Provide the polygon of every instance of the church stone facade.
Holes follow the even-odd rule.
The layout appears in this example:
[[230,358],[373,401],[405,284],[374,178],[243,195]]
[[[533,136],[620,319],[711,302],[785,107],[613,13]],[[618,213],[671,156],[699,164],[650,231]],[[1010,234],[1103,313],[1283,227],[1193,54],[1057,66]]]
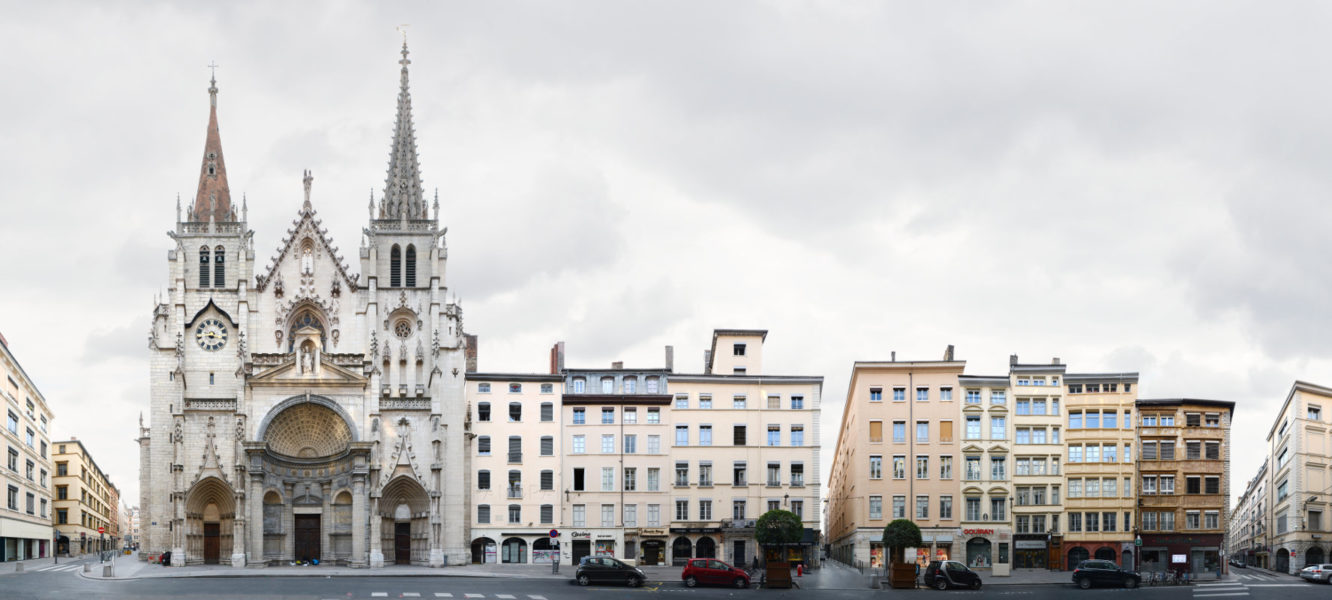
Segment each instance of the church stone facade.
[[244,198],[238,208],[229,191],[218,126],[216,82],[210,86],[210,114],[197,194],[168,234],[176,245],[168,253],[169,293],[152,309],[150,422],[140,431],[144,555],[170,551],[172,565],[208,564],[259,565],[304,561],[374,567],[395,564],[442,566],[468,562],[464,385],[467,346],[460,305],[449,300],[445,280],[446,250],[436,197],[432,215],[420,182],[408,85],[408,52],[404,43],[396,120],[384,193],[378,201],[372,196],[359,254],[360,274],[352,273],[316,214],[311,173],[304,173],[304,200],[270,263],[257,263]]

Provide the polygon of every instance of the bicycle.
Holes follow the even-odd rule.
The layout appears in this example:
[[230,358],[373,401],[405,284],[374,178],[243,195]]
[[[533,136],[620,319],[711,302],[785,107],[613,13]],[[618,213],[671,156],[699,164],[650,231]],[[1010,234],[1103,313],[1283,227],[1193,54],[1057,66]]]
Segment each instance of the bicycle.
[[1178,585],[1179,581],[1174,571],[1169,571],[1164,574],[1165,580],[1166,585]]

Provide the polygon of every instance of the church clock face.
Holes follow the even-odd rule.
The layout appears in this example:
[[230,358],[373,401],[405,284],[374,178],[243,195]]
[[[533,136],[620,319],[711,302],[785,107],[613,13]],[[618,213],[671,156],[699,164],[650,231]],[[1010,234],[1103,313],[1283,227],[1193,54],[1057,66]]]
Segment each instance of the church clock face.
[[200,324],[196,330],[196,340],[200,347],[208,351],[215,351],[224,347],[227,340],[227,330],[224,324],[215,319],[207,319]]

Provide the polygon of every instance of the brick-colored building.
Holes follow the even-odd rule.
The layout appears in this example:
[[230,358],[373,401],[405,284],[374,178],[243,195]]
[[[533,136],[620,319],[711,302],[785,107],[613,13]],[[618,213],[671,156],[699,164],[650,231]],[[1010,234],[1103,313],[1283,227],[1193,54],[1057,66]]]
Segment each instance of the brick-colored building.
[[[55,492],[55,528],[60,532],[58,551],[62,554],[76,555],[117,548],[118,496],[118,491],[98,465],[81,441],[73,439],[54,442],[53,461],[56,469],[53,481]],[[105,527],[105,534],[99,533],[99,527]]]
[[1074,569],[1080,561],[1092,558],[1111,561],[1131,569],[1135,563],[1134,520],[1136,497],[1134,454],[1135,432],[1134,412],[1138,378],[1137,373],[1090,373],[1086,374],[1068,374],[1065,379],[1065,409],[1069,416],[1064,435],[1067,452],[1064,508],[1066,515],[1062,528],[1056,523],[1056,530],[1062,532],[1064,569]]
[[1227,527],[1229,499],[1229,434],[1235,402],[1191,399],[1136,400],[1139,492],[1138,536],[1142,539],[1138,568],[1145,572],[1165,570],[1214,573],[1225,569],[1221,556]]

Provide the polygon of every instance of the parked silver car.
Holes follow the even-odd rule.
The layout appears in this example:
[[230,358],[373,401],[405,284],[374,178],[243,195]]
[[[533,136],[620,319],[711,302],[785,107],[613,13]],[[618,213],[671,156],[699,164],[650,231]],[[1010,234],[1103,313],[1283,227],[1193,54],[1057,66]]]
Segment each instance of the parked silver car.
[[1300,577],[1308,581],[1328,583],[1332,578],[1332,564],[1318,564],[1308,566],[1300,571]]

